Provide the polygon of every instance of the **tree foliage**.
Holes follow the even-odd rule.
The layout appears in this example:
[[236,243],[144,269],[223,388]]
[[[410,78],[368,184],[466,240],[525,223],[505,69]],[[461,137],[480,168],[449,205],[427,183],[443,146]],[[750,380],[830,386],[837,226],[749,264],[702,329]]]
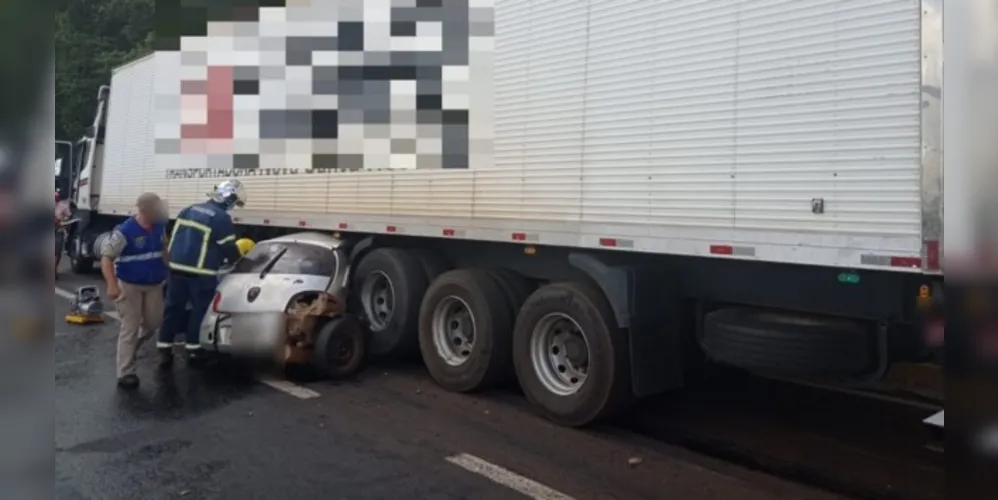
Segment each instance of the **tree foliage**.
[[149,52],[154,48],[156,19],[155,0],[66,0],[58,5],[55,18],[54,33],[56,76],[56,138],[73,140],[80,136],[93,119],[98,89],[102,85],[110,83],[111,73],[114,68]]
[[23,132],[25,118],[30,115],[42,97],[40,90],[44,88],[43,81],[51,67],[51,29],[52,5],[44,1],[10,0],[4,2],[0,10],[0,72],[0,137],[16,131]]

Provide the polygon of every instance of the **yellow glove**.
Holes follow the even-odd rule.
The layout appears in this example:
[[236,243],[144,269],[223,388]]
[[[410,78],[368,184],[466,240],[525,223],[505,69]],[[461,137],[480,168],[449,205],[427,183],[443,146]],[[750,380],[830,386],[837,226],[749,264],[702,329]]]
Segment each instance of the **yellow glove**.
[[236,245],[239,250],[240,254],[244,256],[249,252],[255,247],[255,242],[248,238],[242,238],[235,241]]

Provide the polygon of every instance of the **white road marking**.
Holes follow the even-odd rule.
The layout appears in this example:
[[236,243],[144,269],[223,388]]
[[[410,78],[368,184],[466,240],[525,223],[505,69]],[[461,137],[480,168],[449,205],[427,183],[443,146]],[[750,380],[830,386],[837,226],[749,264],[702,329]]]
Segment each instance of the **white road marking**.
[[[76,298],[76,294],[72,292],[55,287],[55,294],[66,299],[71,301]],[[104,313],[105,315],[114,319],[117,321],[120,321],[120,317],[116,311],[111,311],[109,310]]]
[[[274,378],[267,376],[258,378],[259,382],[281,392],[300,399],[310,399],[319,397],[321,394],[315,391],[288,381]],[[55,288],[55,294],[68,300],[75,299],[76,294],[72,292],[56,287]],[[120,317],[115,311],[107,311],[106,315],[120,322]],[[60,333],[55,336],[62,337],[68,334]]]
[[574,500],[574,498],[557,491],[547,486],[527,478],[494,464],[472,455],[463,453],[445,458],[447,461],[468,471],[479,475],[536,500]]
[[318,392],[285,380],[274,378],[268,376],[258,377],[258,381],[274,389],[300,399],[311,399],[321,396]]

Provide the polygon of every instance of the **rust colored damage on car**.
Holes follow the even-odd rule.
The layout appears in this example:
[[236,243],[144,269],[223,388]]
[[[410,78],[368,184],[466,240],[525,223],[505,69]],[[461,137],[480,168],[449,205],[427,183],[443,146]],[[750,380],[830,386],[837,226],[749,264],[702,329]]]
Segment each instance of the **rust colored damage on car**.
[[319,329],[328,319],[344,313],[346,309],[344,297],[340,294],[333,294],[321,292],[312,296],[296,301],[287,309],[286,334],[284,346],[279,352],[277,362],[282,365],[295,364],[310,364],[315,337]]

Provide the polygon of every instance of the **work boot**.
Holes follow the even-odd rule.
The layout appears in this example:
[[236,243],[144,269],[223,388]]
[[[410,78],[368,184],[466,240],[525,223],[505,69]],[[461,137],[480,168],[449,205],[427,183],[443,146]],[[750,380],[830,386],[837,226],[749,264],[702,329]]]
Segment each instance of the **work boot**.
[[169,369],[172,367],[174,358],[172,348],[158,348],[159,361],[158,365],[160,369]]
[[187,353],[187,365],[195,369],[204,368],[207,364],[208,357],[203,353],[198,350],[189,350]]
[[119,378],[117,382],[118,386],[124,389],[129,389],[129,390],[137,388],[139,385],[139,378],[134,374],[129,374],[123,376]]

